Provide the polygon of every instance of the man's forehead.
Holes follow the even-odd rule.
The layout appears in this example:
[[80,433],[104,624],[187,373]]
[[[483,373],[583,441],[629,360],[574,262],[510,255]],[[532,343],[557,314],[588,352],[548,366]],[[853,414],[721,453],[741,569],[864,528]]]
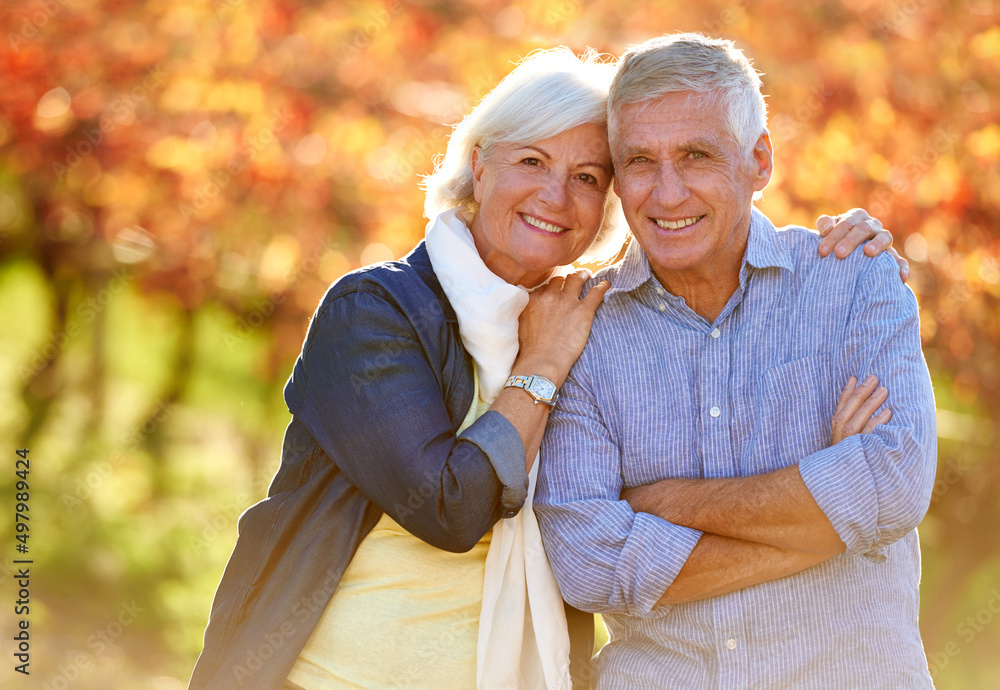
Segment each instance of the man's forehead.
[[674,91],[663,94],[657,95],[647,99],[623,104],[621,108],[623,112],[629,109],[640,111],[661,106],[686,107],[701,107],[719,102],[720,96],[714,91],[704,92],[688,90]]
[[627,105],[620,111],[614,144],[616,151],[623,147],[640,145],[675,146],[698,143],[710,144],[731,138],[725,118],[725,112],[720,109],[717,101],[709,98],[704,94],[692,94],[688,92],[679,92],[659,98]]

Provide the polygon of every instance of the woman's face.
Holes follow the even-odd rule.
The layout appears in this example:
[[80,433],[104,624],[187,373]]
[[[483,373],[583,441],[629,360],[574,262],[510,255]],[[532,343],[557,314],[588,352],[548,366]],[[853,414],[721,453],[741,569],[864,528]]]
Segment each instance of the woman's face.
[[612,164],[604,126],[585,123],[552,137],[522,146],[497,145],[487,160],[476,147],[472,157],[474,193],[479,209],[470,226],[479,253],[492,272],[511,283],[531,287],[544,281],[556,267],[572,263],[591,245],[602,225],[606,200],[612,177]]

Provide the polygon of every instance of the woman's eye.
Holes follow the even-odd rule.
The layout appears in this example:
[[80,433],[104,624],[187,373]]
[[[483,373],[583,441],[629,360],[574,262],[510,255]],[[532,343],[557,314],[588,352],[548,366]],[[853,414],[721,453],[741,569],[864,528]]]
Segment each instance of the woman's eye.
[[579,174],[579,179],[589,184],[597,184],[597,179],[593,175],[585,173]]
[[541,162],[538,158],[529,157],[522,160],[522,163],[532,166],[537,166],[541,164]]

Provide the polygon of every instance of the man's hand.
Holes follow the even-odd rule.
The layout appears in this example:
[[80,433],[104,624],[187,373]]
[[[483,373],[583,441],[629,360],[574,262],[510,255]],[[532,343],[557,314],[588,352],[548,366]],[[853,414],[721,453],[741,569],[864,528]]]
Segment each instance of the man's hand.
[[832,444],[836,444],[845,438],[857,434],[867,434],[872,432],[877,425],[889,423],[892,416],[891,410],[887,409],[876,415],[873,413],[887,400],[888,392],[886,388],[878,386],[878,378],[872,375],[859,385],[856,377],[851,376],[841,393],[831,424],[832,432]]

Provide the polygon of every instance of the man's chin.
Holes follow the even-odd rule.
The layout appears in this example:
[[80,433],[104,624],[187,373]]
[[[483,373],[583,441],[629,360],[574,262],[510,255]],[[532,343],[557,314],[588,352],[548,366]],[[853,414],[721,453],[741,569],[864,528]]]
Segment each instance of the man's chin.
[[656,273],[662,271],[673,273],[685,273],[707,268],[707,258],[704,252],[689,249],[679,248],[673,249],[660,248],[653,252],[646,252],[652,270]]

